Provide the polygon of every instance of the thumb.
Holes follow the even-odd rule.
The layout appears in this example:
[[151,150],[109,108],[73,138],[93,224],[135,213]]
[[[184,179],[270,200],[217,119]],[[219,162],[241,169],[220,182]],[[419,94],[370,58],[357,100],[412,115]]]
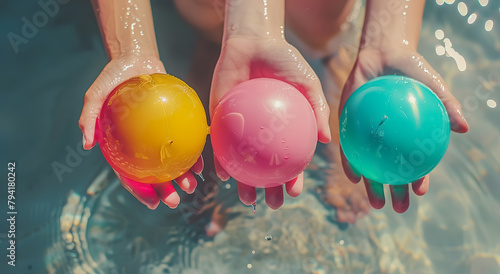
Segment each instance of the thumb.
[[230,89],[239,84],[249,79],[249,68],[243,65],[235,71],[227,69],[225,64],[226,62],[223,55],[219,60],[215,68],[210,92],[209,112],[211,118],[213,114],[217,105],[221,99]]
[[82,141],[84,149],[91,149],[96,143],[95,130],[97,118],[102,108],[102,106],[108,95],[116,85],[122,82],[122,79],[113,78],[107,70],[104,69],[85,94],[84,103],[79,121],[79,126],[83,135],[83,141]]
[[323,143],[329,143],[332,137],[331,136],[329,120],[330,114],[330,109],[325,97],[323,91],[320,81],[317,77],[298,78],[294,85],[297,89],[298,88],[305,97],[310,104],[313,110],[316,119],[318,131],[318,140]]

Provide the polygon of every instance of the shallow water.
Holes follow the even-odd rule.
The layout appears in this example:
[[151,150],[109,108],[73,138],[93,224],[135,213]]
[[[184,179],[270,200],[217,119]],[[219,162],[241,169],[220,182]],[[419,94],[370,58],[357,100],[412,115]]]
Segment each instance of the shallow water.
[[[330,164],[319,152],[312,161],[316,169],[306,170],[306,189],[297,199],[286,199],[285,205],[278,211],[269,210],[260,199],[255,212],[237,200],[234,184],[220,184],[206,171],[206,186],[219,185],[217,201],[223,201],[230,217],[224,231],[213,237],[206,236],[205,227],[210,219],[210,211],[194,215],[200,207],[197,200],[210,191],[202,186],[194,196],[180,195],[185,202],[177,211],[163,206],[151,212],[122,188],[96,147],[90,152],[81,151],[81,135],[77,125],[85,91],[107,62],[90,4],[85,1],[68,3],[16,53],[6,38],[1,41],[2,83],[0,106],[0,153],[4,161],[17,161],[16,207],[18,212],[16,226],[16,267],[7,266],[5,259],[0,265],[0,273],[340,273],[500,273],[500,180],[500,112],[500,46],[498,24],[490,31],[484,30],[487,19],[500,24],[500,2],[491,0],[484,8],[476,0],[464,1],[468,9],[466,16],[460,15],[457,1],[427,2],[419,50],[439,73],[462,104],[472,130],[464,135],[452,134],[448,153],[431,175],[431,188],[424,197],[411,196],[411,206],[405,214],[394,213],[388,202],[382,210],[373,210],[354,224],[349,225],[336,222],[336,210],[323,202],[317,190],[322,184]],[[194,32],[177,16],[170,1],[153,1],[159,48],[168,72],[181,77],[186,74],[195,40]],[[20,33],[23,16],[30,17],[41,9],[34,1],[19,3],[0,4],[0,25],[5,36],[10,32]],[[7,247],[7,223],[2,221],[0,239],[2,249]],[[60,175],[53,168],[60,163],[70,169]],[[440,54],[444,45],[455,58]],[[478,18],[471,25],[467,21],[475,11]],[[1,194],[1,204],[6,205],[5,195]],[[172,36],[176,38],[176,43],[169,42]]]

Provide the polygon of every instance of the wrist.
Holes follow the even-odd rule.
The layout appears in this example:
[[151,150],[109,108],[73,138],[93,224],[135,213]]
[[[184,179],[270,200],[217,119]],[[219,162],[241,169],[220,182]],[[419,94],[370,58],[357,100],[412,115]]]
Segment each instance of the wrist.
[[266,38],[284,38],[284,0],[226,0],[224,31],[223,41],[233,37]]
[[134,50],[134,45],[132,44],[126,47],[115,47],[117,48],[108,47],[108,55],[110,60],[125,59],[141,59],[160,60],[158,52],[156,48],[141,47],[140,50]]
[[418,41],[425,1],[421,0],[396,0],[392,1],[380,0],[368,0],[366,8],[365,20],[361,37],[360,50],[365,48],[384,51],[396,48],[416,51],[418,46]]

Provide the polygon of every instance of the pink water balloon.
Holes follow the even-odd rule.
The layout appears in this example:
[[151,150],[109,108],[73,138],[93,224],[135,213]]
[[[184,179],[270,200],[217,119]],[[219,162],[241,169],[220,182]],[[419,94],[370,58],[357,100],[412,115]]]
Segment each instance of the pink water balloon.
[[313,157],[317,141],[317,126],[313,111],[308,101],[296,88],[286,82],[267,78],[258,78],[241,83],[230,90],[221,100],[217,106],[212,118],[211,131],[211,140],[215,156],[221,165],[230,176],[240,182],[251,186],[265,188],[281,185],[293,179],[305,169]]

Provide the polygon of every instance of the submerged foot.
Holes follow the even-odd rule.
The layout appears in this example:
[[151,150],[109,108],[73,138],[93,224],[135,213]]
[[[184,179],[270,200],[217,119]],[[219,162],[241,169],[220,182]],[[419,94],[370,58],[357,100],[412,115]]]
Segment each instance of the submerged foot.
[[218,204],[215,208],[212,214],[211,220],[210,222],[205,228],[207,236],[212,237],[213,237],[224,229],[227,223],[227,214],[229,209],[222,210],[222,204]]
[[362,184],[354,184],[350,182],[343,172],[343,171],[339,164],[334,164],[335,167],[327,170],[326,184],[324,186],[324,201],[328,204],[333,206],[336,210],[337,220],[344,223],[353,223],[365,215],[369,212],[370,206],[366,191]]

